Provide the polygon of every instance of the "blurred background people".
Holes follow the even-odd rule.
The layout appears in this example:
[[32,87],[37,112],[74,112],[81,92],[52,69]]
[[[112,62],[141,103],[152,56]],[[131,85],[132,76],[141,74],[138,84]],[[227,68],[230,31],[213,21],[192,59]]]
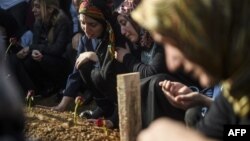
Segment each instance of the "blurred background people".
[[0,30],[0,140],[5,141],[24,141],[24,132],[23,134],[24,126],[24,118],[22,101],[19,92],[19,88],[16,84],[16,81],[12,78],[14,77],[9,77],[9,70],[6,64],[4,56],[5,48],[4,38]]
[[30,91],[34,91],[36,95],[41,95],[45,96],[51,94],[51,90],[52,91],[64,85],[66,78],[70,68],[64,55],[67,46],[71,39],[72,30],[69,18],[60,10],[58,0],[33,0],[32,3],[32,10],[34,14],[36,21],[34,25],[33,34],[33,40],[32,44],[28,47],[22,49],[15,55],[10,56],[11,64],[14,75],[16,76],[23,88],[24,92]]
[[[178,58],[180,63],[171,67],[167,64],[173,71],[180,67],[184,68],[186,72],[191,73],[199,79],[200,83],[204,86],[211,86],[219,82],[222,84],[222,94],[217,97],[211,107],[204,119],[199,122],[197,126],[197,131],[211,138],[223,140],[223,129],[225,124],[233,125],[236,124],[250,124],[250,104],[249,100],[250,64],[249,66],[250,58],[248,45],[249,43],[249,32],[250,28],[248,15],[250,2],[248,0],[238,1],[229,0],[224,2],[215,0],[207,1],[188,1],[176,0],[172,1],[158,0],[153,1],[149,0],[144,0],[133,13],[132,16],[140,25],[150,31],[155,41],[163,44],[166,54],[171,56],[171,49],[176,49],[181,52]],[[177,136],[165,137],[158,135],[164,137],[160,140],[183,140],[183,136]],[[164,134],[176,134],[175,130],[169,130]],[[186,130],[179,131],[177,134],[184,134]],[[186,140],[191,139],[191,137],[184,139]],[[161,124],[160,126],[169,126]],[[199,135],[193,135],[198,138]],[[165,84],[162,88],[165,89]]]

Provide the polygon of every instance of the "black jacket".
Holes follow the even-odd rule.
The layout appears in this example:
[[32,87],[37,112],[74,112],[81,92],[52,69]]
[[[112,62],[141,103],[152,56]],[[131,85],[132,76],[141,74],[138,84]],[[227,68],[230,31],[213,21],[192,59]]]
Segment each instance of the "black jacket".
[[[213,104],[211,106],[208,112],[204,118],[204,119],[199,122],[197,126],[198,130],[204,134],[209,137],[214,138],[221,140],[225,139],[223,137],[225,125],[249,125],[250,123],[250,118],[249,116],[245,118],[241,118],[234,113],[232,105],[228,101],[221,93],[215,100]],[[229,133],[226,133],[226,137],[227,135]]]
[[144,62],[142,60],[138,59],[138,57],[131,53],[132,54],[126,54],[123,59],[123,63],[130,72],[140,72],[141,79],[142,78],[148,77],[159,73],[164,73],[167,71],[165,65],[165,57],[164,53],[163,48],[157,45],[154,46],[147,50],[144,50],[140,53],[142,54],[141,57],[143,57],[143,54],[148,54],[147,59],[151,60],[150,61]]
[[[57,20],[53,23],[46,25],[39,21],[34,24],[33,35],[33,42],[31,46],[30,47],[31,50],[39,50],[43,54],[54,56],[62,57],[63,53],[66,51],[66,47],[69,42],[71,41],[71,37],[72,31],[70,21],[65,15],[62,11],[59,11],[56,16],[57,16]],[[54,28],[53,31],[53,40],[49,42],[48,36],[50,28]]]

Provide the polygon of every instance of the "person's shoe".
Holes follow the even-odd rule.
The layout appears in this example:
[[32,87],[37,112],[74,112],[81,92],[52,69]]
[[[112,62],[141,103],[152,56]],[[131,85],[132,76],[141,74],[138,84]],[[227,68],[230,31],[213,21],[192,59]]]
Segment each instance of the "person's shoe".
[[104,116],[104,112],[101,108],[97,107],[95,110],[91,111],[92,110],[87,110],[80,113],[80,117],[84,118],[84,117],[88,119],[97,119]]
[[86,110],[82,112],[78,115],[82,118],[92,119],[91,118],[93,113],[94,112],[90,110]]

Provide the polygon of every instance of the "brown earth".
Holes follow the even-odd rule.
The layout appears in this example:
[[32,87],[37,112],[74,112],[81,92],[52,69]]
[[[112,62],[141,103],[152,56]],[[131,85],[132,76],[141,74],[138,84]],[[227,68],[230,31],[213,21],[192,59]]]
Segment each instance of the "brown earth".
[[[68,111],[66,112],[59,112],[53,111],[47,108],[39,108],[35,106],[34,107],[25,109],[26,120],[25,129],[25,134],[28,140],[37,141],[120,141],[119,133],[117,129],[112,130],[104,127],[97,127],[95,124],[88,122],[84,119],[77,117],[77,121],[75,124],[73,121],[74,115],[73,117],[73,112]],[[42,101],[37,101],[37,103],[47,106],[51,106],[56,105],[55,102],[51,102],[51,98],[47,99],[43,99]]]

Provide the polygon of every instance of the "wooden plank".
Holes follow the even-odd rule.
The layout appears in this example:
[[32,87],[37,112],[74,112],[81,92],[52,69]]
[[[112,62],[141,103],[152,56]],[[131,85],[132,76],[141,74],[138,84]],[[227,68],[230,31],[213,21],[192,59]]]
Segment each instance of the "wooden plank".
[[120,137],[121,141],[136,141],[136,138],[138,134],[141,129],[141,107],[140,86],[140,76],[138,72],[134,73],[130,73],[117,75],[117,82],[118,100],[119,120],[120,133]]

